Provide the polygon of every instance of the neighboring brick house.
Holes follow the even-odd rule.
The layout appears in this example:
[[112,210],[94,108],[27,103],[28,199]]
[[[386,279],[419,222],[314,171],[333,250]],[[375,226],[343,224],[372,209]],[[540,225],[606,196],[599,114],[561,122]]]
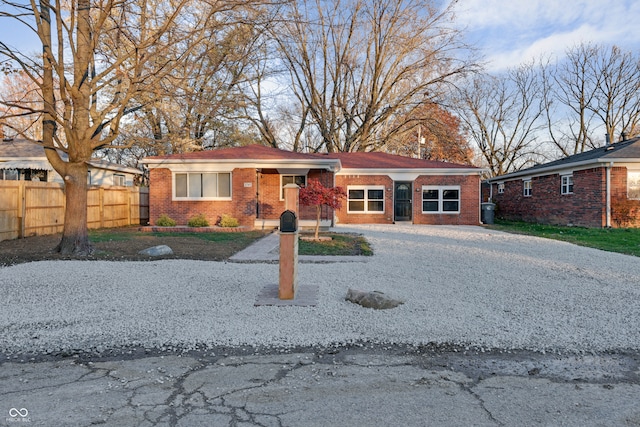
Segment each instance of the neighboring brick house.
[[[484,170],[471,166],[409,158],[379,152],[318,154],[296,153],[258,145],[246,146],[172,155],[148,157],[142,161],[149,168],[150,194],[150,218],[152,225],[160,215],[165,214],[183,225],[196,214],[204,214],[211,223],[224,214],[229,214],[239,219],[241,225],[252,228],[273,227],[279,225],[279,216],[284,211],[283,186],[290,182],[304,186],[309,179],[318,179],[326,186],[342,186],[348,194],[342,208],[334,212],[328,208],[323,209],[323,226],[339,223],[390,223],[405,221],[421,224],[456,224],[479,225],[480,176]],[[312,226],[315,222],[315,209],[311,207],[300,208],[300,226]]]
[[516,172],[489,179],[490,191],[488,196],[496,205],[496,215],[500,218],[547,224],[584,226],[589,227],[640,227],[640,138],[633,138]]

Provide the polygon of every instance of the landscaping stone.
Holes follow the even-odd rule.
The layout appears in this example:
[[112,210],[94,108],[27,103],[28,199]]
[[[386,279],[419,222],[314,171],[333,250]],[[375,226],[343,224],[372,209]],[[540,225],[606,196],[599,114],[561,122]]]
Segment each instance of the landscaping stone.
[[405,302],[398,300],[389,297],[381,291],[367,291],[357,290],[349,288],[345,300],[355,303],[367,308],[382,309],[388,309],[397,307],[399,305]]
[[142,255],[155,256],[172,255],[173,251],[169,246],[165,245],[160,245],[152,247],[139,251],[138,253]]

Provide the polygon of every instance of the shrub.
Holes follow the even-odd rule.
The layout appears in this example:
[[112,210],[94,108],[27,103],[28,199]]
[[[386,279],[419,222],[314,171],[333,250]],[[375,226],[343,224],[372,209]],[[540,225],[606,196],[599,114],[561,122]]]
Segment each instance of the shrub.
[[237,219],[225,214],[226,215],[223,215],[219,223],[220,227],[238,227],[239,223],[238,219]]
[[172,219],[165,214],[162,214],[156,221],[156,225],[158,226],[167,227],[172,227],[177,225],[176,221]]
[[189,227],[205,227],[209,226],[209,222],[203,214],[199,214],[189,219],[187,223]]

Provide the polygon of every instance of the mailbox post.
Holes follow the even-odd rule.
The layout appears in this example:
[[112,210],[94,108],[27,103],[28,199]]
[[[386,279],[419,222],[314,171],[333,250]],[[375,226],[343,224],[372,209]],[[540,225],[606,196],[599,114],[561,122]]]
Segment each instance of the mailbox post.
[[289,184],[284,187],[285,193],[285,206],[288,208],[280,215],[280,221],[279,270],[279,288],[278,295],[279,299],[294,299],[297,288],[298,245],[298,225],[297,212],[299,192],[299,187],[294,184]]

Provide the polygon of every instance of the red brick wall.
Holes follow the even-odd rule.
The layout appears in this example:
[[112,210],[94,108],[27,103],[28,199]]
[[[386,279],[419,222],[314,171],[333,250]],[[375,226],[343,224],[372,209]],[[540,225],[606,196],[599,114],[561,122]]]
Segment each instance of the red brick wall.
[[[255,169],[233,169],[232,174],[232,201],[172,201],[172,175],[170,169],[150,169],[150,183],[149,196],[150,224],[155,225],[156,221],[160,215],[165,214],[176,221],[180,225],[186,225],[189,219],[198,214],[203,214],[211,225],[215,224],[217,217],[227,214],[238,219],[241,226],[254,227],[256,204],[256,176]],[[244,182],[251,183],[251,187],[244,187]]]
[[[480,221],[480,177],[476,175],[472,176],[420,176],[414,183],[414,192],[413,209],[414,223],[419,224],[446,225],[478,225]],[[460,186],[460,214],[422,214],[422,185],[443,186]],[[415,192],[417,188],[420,192]]]
[[[480,176],[419,176],[413,183],[413,223],[418,224],[449,225],[477,225],[480,221],[479,205],[480,195]],[[341,209],[337,211],[338,222],[345,224],[393,223],[394,215],[394,196],[393,192],[394,184],[393,180],[387,176],[366,176],[362,175],[358,176],[341,175],[336,178],[336,185],[342,186],[346,190],[348,185],[383,185],[385,189],[385,214],[361,214],[347,213],[346,200]],[[460,186],[461,196],[460,214],[422,214],[422,185],[453,186]]]
[[[497,184],[493,183],[493,197],[497,205],[496,212],[497,216],[501,218],[546,224],[571,225],[590,227],[601,227],[606,225],[606,170],[602,167],[573,172],[574,194],[561,195],[561,175],[555,174],[532,178],[532,197],[523,197],[523,180],[506,181],[503,195],[497,193]],[[619,173],[616,169],[624,169],[624,175],[626,179],[626,168],[614,168],[612,176]],[[624,193],[626,198],[626,180],[624,185]],[[614,186],[619,186],[620,178]]]
[[339,223],[346,224],[364,224],[389,223],[393,223],[393,180],[387,176],[383,176],[373,175],[369,176],[359,175],[340,175],[336,177],[336,186],[342,186],[346,193],[348,185],[381,185],[385,187],[385,200],[384,207],[385,211],[383,214],[363,213],[347,213],[348,207],[346,197],[343,203],[341,209],[337,210],[336,215]]
[[611,172],[611,181],[612,193],[611,197],[612,219],[612,227],[640,227],[640,200],[627,199],[627,170],[623,167],[619,168],[613,168]]

